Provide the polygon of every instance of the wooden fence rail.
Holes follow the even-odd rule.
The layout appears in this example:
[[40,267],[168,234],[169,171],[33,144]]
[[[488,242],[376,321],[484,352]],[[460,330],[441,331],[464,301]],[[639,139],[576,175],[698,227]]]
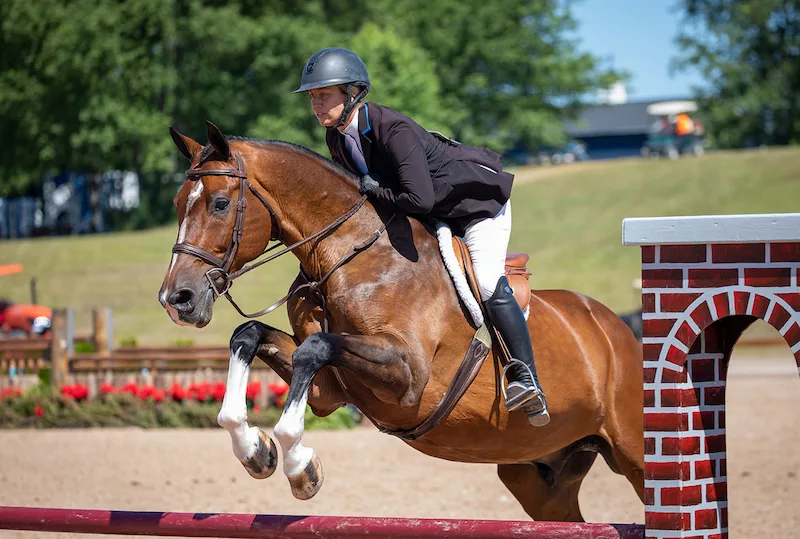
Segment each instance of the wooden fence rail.
[[[123,346],[112,349],[110,313],[105,309],[97,309],[92,312],[93,330],[90,336],[76,338],[72,326],[72,315],[67,309],[54,309],[50,337],[0,339],[0,390],[11,385],[26,389],[38,383],[42,369],[49,369],[51,382],[57,387],[78,383],[88,386],[90,396],[96,395],[104,382],[118,387],[128,382],[165,388],[177,383],[185,387],[193,383],[225,381],[229,362],[229,350],[227,346],[202,345],[196,346]],[[252,380],[261,382],[263,386],[281,379],[260,360],[253,364]],[[95,351],[90,353],[75,352],[75,341],[91,342]],[[265,386],[255,404],[266,406],[268,398]]]

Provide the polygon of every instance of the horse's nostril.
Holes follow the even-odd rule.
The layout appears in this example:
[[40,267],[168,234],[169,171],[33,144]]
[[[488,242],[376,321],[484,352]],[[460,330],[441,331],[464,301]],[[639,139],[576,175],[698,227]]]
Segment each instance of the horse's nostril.
[[194,292],[189,289],[180,289],[171,294],[168,299],[169,304],[177,310],[184,313],[191,312],[194,308]]

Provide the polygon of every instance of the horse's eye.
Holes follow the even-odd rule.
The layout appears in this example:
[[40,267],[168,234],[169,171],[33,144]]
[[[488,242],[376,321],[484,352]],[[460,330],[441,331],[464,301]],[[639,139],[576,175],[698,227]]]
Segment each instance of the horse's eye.
[[227,208],[229,204],[229,200],[225,199],[218,199],[215,203],[213,208],[217,211],[223,211]]

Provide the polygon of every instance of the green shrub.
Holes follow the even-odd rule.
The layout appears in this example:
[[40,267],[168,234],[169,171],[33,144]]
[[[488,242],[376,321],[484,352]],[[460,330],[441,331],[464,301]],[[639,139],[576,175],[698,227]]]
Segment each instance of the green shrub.
[[88,353],[92,353],[96,352],[96,347],[94,343],[87,341],[78,341],[74,343],[74,352],[77,354]]

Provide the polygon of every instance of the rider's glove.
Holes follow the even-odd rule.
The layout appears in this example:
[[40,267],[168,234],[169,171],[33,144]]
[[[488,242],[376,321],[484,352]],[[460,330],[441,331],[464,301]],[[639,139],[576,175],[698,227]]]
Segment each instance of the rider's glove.
[[359,193],[363,195],[375,196],[380,186],[379,182],[377,181],[368,173],[363,175],[360,179],[359,184]]

